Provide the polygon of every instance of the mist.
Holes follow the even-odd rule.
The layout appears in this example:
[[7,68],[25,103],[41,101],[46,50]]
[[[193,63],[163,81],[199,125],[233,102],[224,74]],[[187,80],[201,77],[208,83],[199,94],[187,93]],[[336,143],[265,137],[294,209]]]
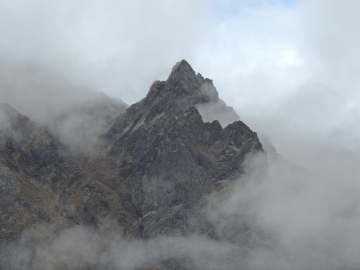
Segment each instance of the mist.
[[359,152],[359,129],[356,124],[360,118],[358,84],[359,54],[357,49],[360,43],[358,25],[359,4],[355,0],[337,1],[320,0],[312,1],[305,0],[291,1],[286,0],[268,1],[224,1],[202,0],[189,2],[173,1],[166,4],[159,2],[145,4],[138,1],[131,3],[107,0],[101,3],[57,1],[50,4],[43,1],[29,3],[19,1],[1,1],[1,35],[0,56],[10,61],[35,61],[62,74],[76,85],[83,85],[132,104],[145,96],[150,84],[157,79],[165,79],[172,66],[180,59],[185,59],[198,71],[212,79],[225,103],[233,108],[252,129],[275,137],[283,133],[294,134],[331,143],[350,150]]
[[23,114],[29,117],[33,121],[46,127],[55,135],[59,137],[60,141],[74,150],[79,150],[83,152],[88,152],[95,143],[100,135],[109,128],[113,120],[122,113],[124,113],[128,105],[116,98],[110,98],[105,94],[83,85],[78,85],[72,82],[61,73],[35,61],[9,61],[4,59],[0,59],[0,99],[2,103],[7,103]]
[[315,157],[309,162],[321,172],[316,174],[294,165],[279,156],[269,162],[269,168],[267,177],[260,181],[249,180],[247,186],[242,186],[228,199],[232,202],[238,200],[238,204],[243,204],[244,197],[250,200],[245,211],[254,216],[257,224],[270,236],[271,242],[266,246],[266,242],[250,254],[252,258],[251,264],[253,269],[356,269],[360,263],[357,255],[359,251],[359,212],[358,208],[359,202],[358,196],[359,188],[358,176],[360,171],[354,162],[354,157],[344,158],[337,157],[337,165],[326,163],[327,159]]
[[[127,239],[114,232],[113,222],[107,221],[99,228],[79,226],[63,229],[54,224],[38,224],[26,230],[18,241],[12,243],[2,249],[2,260],[8,263],[10,269],[31,266],[33,270],[40,266],[56,269],[63,264],[79,267],[95,267],[127,269],[137,269],[137,267],[155,267],[166,266],[171,269],[179,262],[183,262],[182,267],[198,267],[202,269],[216,269],[223,267],[234,269],[356,269],[360,263],[359,257],[360,223],[359,198],[360,186],[357,177],[360,169],[347,158],[336,161],[345,168],[339,175],[338,167],[329,166],[321,160],[313,161],[319,168],[326,165],[327,173],[322,175],[313,173],[288,161],[274,152],[267,154],[267,164],[264,168],[264,154],[249,156],[246,165],[246,174],[237,180],[226,184],[223,192],[210,194],[204,207],[201,211],[216,228],[221,239],[216,239],[197,235],[162,237],[146,240]],[[36,250],[32,247],[36,243]]]
[[[98,265],[124,269],[134,269],[142,265],[157,266],[160,262],[186,258],[186,263],[205,269],[214,269],[227,264],[227,269],[357,269],[360,265],[360,198],[360,153],[360,103],[359,78],[360,62],[359,3],[353,0],[339,1],[244,1],[244,5],[232,2],[203,1],[144,4],[136,1],[132,4],[110,1],[94,4],[87,8],[81,3],[36,1],[32,4],[21,1],[2,1],[0,11],[1,38],[0,55],[0,102],[9,104],[32,120],[46,127],[71,149],[89,151],[118,115],[125,112],[127,106],[144,97],[154,79],[164,79],[172,66],[183,57],[205,76],[213,79],[223,103],[198,108],[205,122],[218,119],[223,127],[239,118],[258,133],[267,155],[266,172],[259,168],[259,157],[249,157],[247,174],[230,184],[225,194],[211,194],[203,211],[224,238],[231,233],[237,237],[225,241],[196,236],[165,238],[143,241],[123,238],[113,233],[106,234],[100,229],[77,227],[56,230],[53,223],[38,225],[25,231],[19,240],[1,248],[9,269],[21,269],[33,262],[48,268],[61,268],[63,263],[87,267]],[[33,240],[42,243],[42,248],[35,252],[29,245]],[[234,239],[246,247],[240,250]]]

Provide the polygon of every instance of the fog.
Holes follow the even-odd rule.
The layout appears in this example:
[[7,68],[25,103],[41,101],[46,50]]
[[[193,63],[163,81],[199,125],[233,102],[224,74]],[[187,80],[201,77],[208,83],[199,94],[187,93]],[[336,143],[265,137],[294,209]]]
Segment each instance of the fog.
[[131,104],[145,96],[150,85],[156,79],[165,79],[172,66],[181,59],[186,59],[194,68],[205,76],[212,79],[225,103],[235,109],[244,121],[254,129],[275,137],[284,133],[317,139],[359,152],[359,107],[358,74],[360,57],[358,51],[360,41],[358,12],[360,8],[356,0],[338,1],[334,0],[298,1],[279,0],[273,1],[248,0],[244,1],[218,1],[212,0],[156,2],[149,3],[106,0],[100,3],[64,1],[53,1],[49,3],[39,0],[30,3],[21,0],[13,1],[2,0],[0,4],[0,35],[2,42],[0,46],[0,57],[10,61],[35,61],[62,74],[77,85],[85,85]]
[[28,116],[32,120],[44,126],[58,136],[62,142],[69,146],[74,150],[78,149],[87,152],[96,141],[99,135],[104,133],[104,130],[108,129],[113,120],[119,115],[124,112],[127,107],[125,103],[116,98],[111,98],[106,95],[88,87],[76,84],[72,82],[62,74],[54,70],[35,61],[8,61],[4,59],[0,59],[0,97],[1,103],[6,103],[12,106],[22,114]]
[[[279,1],[202,1],[177,1],[145,3],[138,1],[104,1],[100,3],[61,1],[0,1],[0,101],[8,103],[20,112],[57,133],[61,140],[75,149],[90,149],[96,139],[127,106],[116,97],[131,105],[145,96],[152,82],[157,79],[165,79],[174,64],[184,58],[204,76],[213,79],[221,98],[240,115],[240,119],[261,135],[260,139],[268,148],[268,169],[266,175],[257,169],[257,158],[250,157],[248,173],[242,178],[237,180],[225,197],[214,193],[212,199],[216,204],[209,203],[204,210],[219,230],[223,232],[242,223],[245,216],[250,226],[248,236],[239,235],[248,249],[246,255],[231,241],[217,241],[198,236],[184,238],[156,239],[146,242],[124,239],[115,235],[105,236],[99,231],[94,232],[89,228],[77,227],[58,232],[49,225],[26,231],[20,240],[5,248],[9,268],[20,268],[34,258],[33,250],[25,243],[38,235],[45,246],[34,256],[48,267],[61,267],[61,262],[108,265],[122,269],[135,269],[141,264],[151,265],[168,258],[192,258],[187,262],[203,269],[214,269],[227,263],[229,269],[357,269],[360,265],[360,198],[360,153],[360,102],[359,79],[360,63],[359,2],[355,0]],[[207,118],[203,115],[204,121],[219,118],[225,125],[236,118],[222,113],[224,104],[216,103],[210,110]],[[14,254],[23,254],[23,260],[15,259]],[[267,137],[273,146],[266,142]]]
[[[358,178],[359,170],[355,164],[355,158],[337,158],[337,164],[325,163],[323,159],[318,159],[314,156],[312,160],[313,166],[321,170],[321,174],[314,174],[307,171],[302,168],[296,167],[280,159],[270,162],[268,176],[261,183],[249,182],[249,187],[243,188],[234,194],[234,198],[245,198],[239,194],[243,192],[249,197],[254,196],[251,200],[256,203],[251,204],[246,211],[251,211],[252,206],[259,225],[273,237],[274,242],[270,243],[270,248],[261,248],[253,253],[253,269],[356,269],[360,263],[356,255],[359,250],[359,202],[358,198],[359,186]],[[327,153],[333,155],[337,152]],[[360,159],[357,156],[357,164]]]
[[[359,200],[360,184],[355,176],[359,174],[359,167],[351,165],[346,157],[336,161],[345,168],[340,175],[337,167],[327,166],[325,175],[315,174],[291,163],[273,152],[267,155],[268,166],[264,169],[263,154],[248,157],[245,175],[231,184],[228,190],[219,194],[215,193],[210,195],[208,202],[202,212],[206,214],[210,222],[215,225],[220,236],[219,240],[197,235],[191,235],[184,237],[162,237],[146,240],[125,239],[111,230],[111,222],[107,225],[96,229],[82,226],[78,226],[67,229],[60,229],[55,225],[39,224],[25,231],[19,240],[6,247],[2,254],[2,260],[8,264],[10,269],[22,269],[27,266],[34,270],[41,265],[46,268],[57,269],[64,265],[75,267],[134,269],[141,266],[159,267],[160,263],[170,268],[179,259],[182,263],[182,267],[198,267],[202,269],[217,269],[221,266],[230,269],[357,269],[360,263],[358,255],[360,251],[360,221]],[[320,167],[326,165],[319,160],[313,162]],[[28,243],[37,243],[35,251]]]

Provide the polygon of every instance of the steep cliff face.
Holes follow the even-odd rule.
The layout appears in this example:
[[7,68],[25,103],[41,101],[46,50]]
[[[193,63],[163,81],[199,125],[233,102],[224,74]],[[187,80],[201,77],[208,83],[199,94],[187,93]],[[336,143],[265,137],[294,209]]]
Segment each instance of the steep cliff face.
[[[36,224],[51,223],[55,231],[77,225],[83,225],[92,228],[103,228],[111,224],[109,231],[127,239],[153,239],[160,236],[174,236],[203,235],[216,239],[224,237],[201,209],[208,203],[210,193],[223,191],[228,183],[244,174],[244,163],[247,156],[264,151],[256,133],[251,131],[241,120],[225,125],[239,116],[219,98],[212,81],[196,74],[188,63],[183,60],[176,64],[167,80],[154,82],[145,98],[129,107],[126,111],[115,119],[108,130],[104,130],[91,155],[81,156],[59,141],[56,136],[6,104],[0,105],[0,193],[1,242],[7,243],[18,239],[23,231]],[[47,261],[38,255],[33,255],[31,268],[36,269]],[[217,112],[221,112],[221,121],[204,122],[199,109],[207,120],[214,118]],[[32,241],[30,247],[35,250],[50,244]],[[170,263],[167,267],[171,269],[178,269],[182,260]],[[238,237],[241,243],[242,231],[233,235],[233,242]],[[216,103],[215,110],[206,106]],[[68,264],[67,269],[79,269]],[[103,121],[113,121],[108,117]],[[56,267],[60,267],[59,258]],[[50,263],[47,267],[55,267]]]
[[160,234],[187,234],[197,231],[204,233],[212,229],[211,227],[194,224],[191,215],[194,207],[198,205],[203,196],[217,189],[221,181],[237,178],[244,172],[242,165],[247,154],[263,151],[256,134],[240,121],[236,121],[223,129],[217,120],[210,123],[204,123],[201,116],[195,106],[202,104],[207,104],[214,98],[218,99],[217,95],[212,97],[202,90],[205,83],[209,89],[210,81],[197,76],[189,64],[183,60],[174,67],[167,81],[157,81],[151,87],[149,92],[145,98],[128,109],[125,114],[120,116],[105,135],[105,142],[104,159],[111,160],[117,164],[119,168],[128,171],[128,175],[124,174],[123,179],[131,194],[131,198],[141,217],[141,224],[144,238],[153,237]]

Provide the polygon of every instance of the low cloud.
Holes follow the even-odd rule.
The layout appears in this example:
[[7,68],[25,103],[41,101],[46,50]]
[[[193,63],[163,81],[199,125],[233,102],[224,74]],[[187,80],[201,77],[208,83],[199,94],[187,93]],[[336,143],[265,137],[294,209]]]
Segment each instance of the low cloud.
[[74,84],[60,73],[38,63],[33,61],[22,61],[12,62],[2,59],[0,62],[0,98],[1,102],[9,104],[22,114],[28,116],[31,120],[43,125],[59,137],[61,141],[75,150],[88,151],[97,140],[98,136],[106,131],[117,116],[125,112],[127,105],[120,100],[115,98],[111,98],[90,88]]
[[328,172],[324,175],[314,173],[295,165],[274,152],[272,157],[268,155],[268,166],[264,168],[264,154],[248,158],[246,174],[236,181],[225,181],[221,192],[212,194],[207,198],[208,203],[199,213],[205,214],[218,233],[218,238],[195,235],[184,237],[163,237],[147,240],[126,239],[111,231],[111,224],[106,230],[80,226],[64,229],[51,225],[36,225],[23,233],[20,240],[3,248],[3,262],[8,264],[12,268],[30,266],[34,269],[41,266],[54,269],[63,265],[76,269],[80,267],[93,267],[132,269],[163,266],[172,269],[181,266],[185,269],[195,267],[199,269],[217,269],[222,266],[228,269],[289,269],[293,270],[304,269],[354,269],[360,265],[360,261],[357,255],[360,251],[359,243],[360,237],[360,212],[358,208],[360,187],[354,176],[358,169],[345,158],[337,161],[347,167],[347,172],[343,172],[340,179],[336,168],[323,164],[322,160],[314,161],[317,167],[326,166]]
[[[279,154],[269,152],[267,173],[255,170],[232,184],[227,193],[213,195],[209,205],[203,210],[225,240],[221,241],[195,236],[184,238],[163,238],[146,241],[124,239],[116,235],[107,236],[90,228],[80,227],[54,229],[50,224],[30,229],[24,233],[19,241],[3,247],[4,269],[35,268],[37,263],[48,268],[62,267],[62,263],[90,267],[95,264],[132,269],[144,264],[155,265],[160,261],[174,262],[176,258],[191,258],[186,263],[210,270],[228,264],[227,269],[355,269],[359,267],[360,238],[359,183],[359,118],[359,35],[358,30],[360,5],[355,0],[333,1],[318,0],[310,5],[308,1],[300,1],[291,8],[280,5],[260,5],[240,11],[238,17],[231,13],[223,22],[203,12],[204,8],[201,1],[183,5],[178,1],[175,6],[140,6],[139,2],[128,5],[107,1],[85,11],[83,6],[66,2],[49,4],[39,0],[38,5],[25,4],[20,1],[7,2],[1,10],[2,43],[0,53],[10,59],[0,61],[0,99],[32,119],[57,131],[61,140],[75,147],[85,148],[94,143],[100,131],[106,130],[107,123],[99,120],[115,118],[120,111],[116,101],[103,97],[110,111],[98,108],[93,112],[92,101],[102,99],[101,94],[85,87],[75,85],[53,70],[41,67],[40,62],[62,71],[77,82],[88,83],[94,87],[133,102],[143,97],[152,81],[167,75],[171,65],[184,57],[200,71],[213,79],[223,99],[238,112],[242,120],[254,130],[267,135]],[[199,107],[205,121],[216,119],[223,108],[222,103],[204,111]],[[55,16],[50,16],[45,10],[57,10]],[[223,116],[223,125],[234,120]],[[238,243],[231,242],[232,234],[237,236]],[[85,113],[75,110],[83,105]],[[39,59],[35,61],[22,62],[24,59]],[[250,163],[256,168],[256,158]]]

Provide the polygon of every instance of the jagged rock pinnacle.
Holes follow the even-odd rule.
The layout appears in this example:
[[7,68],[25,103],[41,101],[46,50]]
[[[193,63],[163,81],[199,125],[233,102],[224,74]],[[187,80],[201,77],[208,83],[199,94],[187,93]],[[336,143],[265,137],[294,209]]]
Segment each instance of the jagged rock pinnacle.
[[195,74],[194,70],[192,68],[189,63],[185,60],[184,59],[182,60],[181,61],[176,63],[172,69],[171,75],[172,74],[175,72],[179,72],[190,71],[194,73]]
[[[243,173],[242,165],[246,154],[254,152],[264,152],[255,132],[254,134],[244,123],[237,121],[223,129],[217,120],[210,123],[204,123],[202,118],[196,106],[200,104],[208,104],[222,110],[225,105],[218,97],[217,92],[211,81],[197,75],[186,61],[182,60],[175,65],[167,81],[157,81],[152,85],[146,98],[131,106],[124,115],[120,117],[106,135],[107,144],[104,148],[106,159],[113,160],[123,170],[131,171],[122,181],[126,181],[131,194],[132,201],[141,217],[144,239],[164,234],[182,234],[182,227],[187,234],[190,227],[187,216],[196,204],[199,198],[214,189],[214,183],[224,180],[232,179]],[[199,225],[199,231],[206,231],[210,229]],[[174,221],[173,216],[179,217]]]

